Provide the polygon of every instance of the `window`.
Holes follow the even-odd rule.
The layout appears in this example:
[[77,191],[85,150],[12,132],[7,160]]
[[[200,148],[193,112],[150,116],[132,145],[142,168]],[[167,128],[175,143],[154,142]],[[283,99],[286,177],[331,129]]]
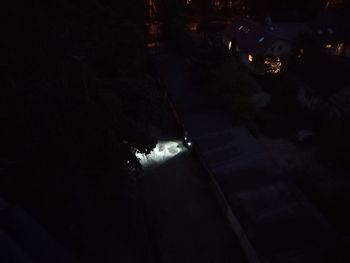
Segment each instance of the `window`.
[[249,54],[248,56],[248,60],[251,62],[253,62],[253,56]]

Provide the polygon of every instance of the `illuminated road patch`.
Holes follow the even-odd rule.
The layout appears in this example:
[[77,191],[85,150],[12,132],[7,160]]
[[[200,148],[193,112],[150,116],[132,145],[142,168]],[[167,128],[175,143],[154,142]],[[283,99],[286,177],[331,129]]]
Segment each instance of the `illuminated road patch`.
[[136,153],[136,157],[140,160],[141,165],[144,167],[148,167],[157,165],[161,164],[174,157],[186,151],[188,150],[183,146],[183,145],[181,141],[160,141],[152,151],[151,153],[147,155],[139,153]]

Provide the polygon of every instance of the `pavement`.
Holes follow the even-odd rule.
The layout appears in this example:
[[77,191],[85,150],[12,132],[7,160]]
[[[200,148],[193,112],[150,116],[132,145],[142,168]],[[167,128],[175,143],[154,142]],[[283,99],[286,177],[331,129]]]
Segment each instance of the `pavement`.
[[[159,74],[164,82],[170,99],[174,105],[180,118],[181,124],[187,132],[197,155],[208,173],[215,188],[222,200],[222,205],[246,255],[249,262],[323,262],[324,252],[331,250],[335,240],[334,232],[319,212],[315,210],[307,199],[290,181],[284,170],[279,168],[261,143],[244,127],[240,125],[222,109],[206,96],[201,88],[190,84],[190,68],[186,58],[182,57],[170,50],[163,47],[155,49],[153,57]],[[172,173],[182,165],[172,166],[168,173]]]
[[146,169],[139,180],[140,197],[143,203],[145,217],[149,230],[149,234],[153,249],[155,262],[170,263],[180,262],[185,263],[220,263],[245,262],[240,246],[210,187],[209,178],[205,175],[198,162],[189,152],[183,152],[158,166]]

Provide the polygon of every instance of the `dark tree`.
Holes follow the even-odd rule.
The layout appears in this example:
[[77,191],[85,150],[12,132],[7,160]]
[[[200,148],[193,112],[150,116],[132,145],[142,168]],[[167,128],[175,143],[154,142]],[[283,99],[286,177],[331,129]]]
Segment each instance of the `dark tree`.
[[274,19],[280,20],[293,18],[298,17],[305,19],[311,18],[317,15],[324,9],[326,4],[324,0],[312,0],[308,1],[296,0],[288,0],[284,1],[272,0],[264,0],[260,1],[256,0],[247,0],[247,3],[252,14],[255,17],[262,20],[265,20],[267,15],[270,15]]
[[117,205],[117,200],[107,200],[111,195],[115,197],[128,179],[130,168],[138,168],[139,164],[134,154],[136,149],[147,154],[157,143],[148,133],[148,126],[160,120],[164,104],[163,95],[158,82],[152,77],[149,68],[144,20],[145,7],[141,1],[134,0],[124,1],[93,0],[81,1],[56,0],[31,2],[18,0],[3,1],[0,13],[2,38],[1,45],[0,81],[2,89],[0,119],[1,123],[0,136],[0,191],[9,199],[20,203],[50,217],[66,231],[65,224],[76,219],[75,224],[79,224],[82,190],[91,191],[101,203]]

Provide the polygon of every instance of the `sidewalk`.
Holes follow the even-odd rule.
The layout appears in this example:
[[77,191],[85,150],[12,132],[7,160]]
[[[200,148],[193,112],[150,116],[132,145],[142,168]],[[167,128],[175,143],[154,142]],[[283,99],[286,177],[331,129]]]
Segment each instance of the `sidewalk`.
[[143,202],[146,220],[149,227],[150,237],[153,247],[156,263],[211,263],[218,262],[222,263],[245,262],[238,242],[215,198],[209,184],[209,180],[200,168],[199,164],[189,152],[184,152],[157,167],[146,169],[139,181],[140,194]]

